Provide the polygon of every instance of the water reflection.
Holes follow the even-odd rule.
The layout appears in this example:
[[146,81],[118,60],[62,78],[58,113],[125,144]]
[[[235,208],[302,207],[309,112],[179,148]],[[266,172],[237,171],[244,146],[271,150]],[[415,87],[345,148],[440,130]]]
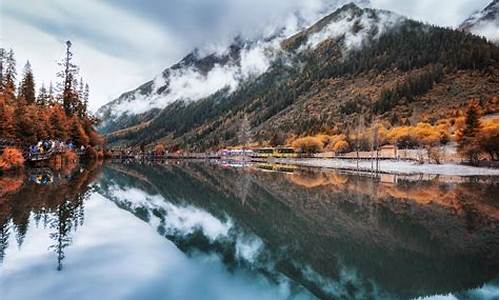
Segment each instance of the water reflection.
[[[397,178],[359,176],[333,172],[321,173],[309,171],[263,172],[254,168],[246,169],[197,164],[169,164],[160,166],[131,165],[126,168],[116,166],[107,170],[105,178],[113,178],[110,186],[135,186],[152,195],[160,195],[170,203],[183,206],[187,205],[202,208],[221,220],[230,216],[232,222],[259,237],[265,245],[266,254],[260,256],[269,259],[256,268],[269,273],[283,274],[304,286],[320,298],[344,297],[349,298],[384,297],[406,298],[462,291],[479,287],[497,277],[498,245],[498,178]],[[195,250],[214,251],[223,256],[230,268],[241,263],[235,255],[235,246],[213,244],[197,235],[184,235],[180,237],[166,236],[187,252]],[[156,212],[146,210],[136,215],[147,221],[155,219]],[[273,266],[273,273],[264,267],[271,261]],[[131,183],[130,176],[141,180]],[[161,225],[157,229],[162,235],[164,231]],[[115,197],[115,202],[125,198]]]
[[22,247],[30,222],[34,222],[36,227],[41,226],[49,229],[52,242],[49,247],[57,256],[57,271],[63,268],[64,251],[71,243],[71,234],[84,224],[84,204],[90,193],[90,184],[95,178],[99,171],[99,166],[95,163],[84,168],[73,168],[60,171],[53,171],[45,168],[29,170],[27,174],[17,174],[13,176],[0,178],[0,263],[2,262],[9,244],[9,235],[14,234],[18,249]]
[[[40,298],[34,291],[29,298],[16,280],[21,272],[26,279],[37,268],[50,279],[52,276],[23,251],[23,240],[48,234],[50,241],[28,246],[28,253],[38,252],[37,260],[45,261],[46,246],[57,259],[57,270],[61,270],[65,256],[63,272],[68,278],[57,282],[78,281],[76,289],[93,291],[83,292],[81,298],[103,297],[115,299],[248,299],[494,299],[498,297],[498,177],[414,177],[313,171],[284,166],[253,165],[236,167],[222,164],[168,162],[161,164],[112,164],[105,167],[103,174],[93,187],[88,187],[99,171],[87,169],[66,179],[56,176],[48,183],[33,181],[23,184],[11,179],[0,192],[1,202],[2,239],[5,275],[0,276],[0,289],[8,289],[5,299]],[[41,291],[51,291],[56,283],[32,279]],[[103,281],[90,279],[99,273]]]

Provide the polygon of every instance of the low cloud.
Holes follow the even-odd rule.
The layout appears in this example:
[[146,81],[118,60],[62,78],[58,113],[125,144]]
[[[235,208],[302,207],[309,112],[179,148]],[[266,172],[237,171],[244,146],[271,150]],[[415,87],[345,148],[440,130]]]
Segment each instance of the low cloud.
[[486,21],[480,22],[474,26],[470,29],[470,32],[477,35],[483,36],[490,41],[494,42],[498,44],[499,40],[499,30],[498,19],[495,23],[495,21],[489,21],[491,22]]
[[[302,49],[307,48],[315,48],[324,41],[328,39],[335,39],[343,37],[344,46],[347,51],[360,48],[369,36],[371,32],[376,32],[376,34],[373,38],[377,38],[388,29],[393,27],[402,21],[404,18],[400,15],[384,11],[378,11],[376,18],[365,12],[359,16],[354,17],[347,11],[340,15],[340,19],[331,23],[320,31],[311,35]],[[359,26],[360,30],[355,30],[355,26]]]

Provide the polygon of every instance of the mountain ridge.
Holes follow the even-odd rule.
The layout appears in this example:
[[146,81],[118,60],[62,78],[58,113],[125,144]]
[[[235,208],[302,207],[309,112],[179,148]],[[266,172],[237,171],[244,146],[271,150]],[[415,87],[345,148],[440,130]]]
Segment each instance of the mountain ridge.
[[[110,143],[133,145],[161,142],[171,146],[201,150],[238,143],[237,133],[242,122],[246,117],[249,121],[251,134],[254,141],[265,141],[278,130],[287,134],[304,134],[353,126],[352,120],[359,119],[360,114],[369,122],[376,120],[391,122],[399,118],[400,123],[410,118],[411,113],[421,105],[425,113],[434,113],[435,108],[443,104],[425,100],[428,94],[436,94],[439,102],[451,97],[458,110],[472,97],[486,99],[498,92],[498,72],[492,68],[498,60],[498,47],[481,38],[462,32],[416,22],[387,11],[364,8],[351,4],[347,4],[301,32],[280,41],[280,49],[272,48],[274,59],[269,61],[264,71],[248,80],[241,82],[231,90],[224,86],[216,92],[196,101],[174,101],[161,110],[151,119],[133,124],[137,130],[122,130],[117,134],[107,135]],[[442,72],[444,80],[431,83],[431,87],[390,100],[380,99],[382,91],[409,81],[435,76],[431,72]],[[468,83],[474,80],[482,89],[475,88]],[[450,90],[454,85],[458,85],[452,95]],[[452,82],[452,78],[459,78],[459,82]],[[447,92],[441,93],[443,84]]]

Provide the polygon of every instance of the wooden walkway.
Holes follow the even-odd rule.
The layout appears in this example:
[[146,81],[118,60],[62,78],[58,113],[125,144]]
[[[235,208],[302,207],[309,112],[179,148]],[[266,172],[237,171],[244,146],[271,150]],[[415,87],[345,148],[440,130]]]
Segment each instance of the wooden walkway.
[[[53,147],[53,148],[43,153],[31,153],[29,150],[29,145],[16,141],[8,140],[4,139],[0,139],[0,155],[6,147],[15,147],[21,149],[24,157],[27,161],[34,162],[39,162],[49,160],[52,156],[66,152],[70,150],[69,148],[65,147],[61,149],[57,149]],[[76,153],[80,156],[84,155],[86,153],[83,151],[78,151],[77,149]]]
[[139,154],[135,155],[131,154],[117,154],[113,155],[113,158],[118,159],[135,159],[156,160],[179,159],[219,159],[222,157],[218,154],[196,153],[185,153],[181,154],[170,153],[163,155],[145,155]]

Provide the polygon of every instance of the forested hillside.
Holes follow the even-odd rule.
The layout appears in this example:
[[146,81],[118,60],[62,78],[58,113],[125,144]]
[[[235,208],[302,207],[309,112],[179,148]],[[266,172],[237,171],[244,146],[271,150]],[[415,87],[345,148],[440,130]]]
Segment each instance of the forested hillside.
[[[376,123],[389,127],[404,125],[414,125],[423,120],[432,125],[440,119],[453,115],[458,116],[471,99],[478,99],[484,114],[498,112],[498,46],[472,34],[425,24],[403,18],[386,11],[359,8],[352,4],[348,4],[311,27],[281,42],[282,49],[265,72],[257,77],[243,82],[235,89],[221,89],[212,95],[197,101],[174,101],[145,123],[135,123],[133,127],[123,129],[107,135],[108,143],[134,145],[152,145],[159,142],[171,147],[193,150],[204,150],[250,142],[267,143],[279,133],[284,141],[290,137],[321,133],[338,134],[348,134],[361,124],[365,126]],[[343,22],[345,30],[341,32],[331,30],[338,22]],[[248,132],[249,141],[241,141],[241,131]]]

